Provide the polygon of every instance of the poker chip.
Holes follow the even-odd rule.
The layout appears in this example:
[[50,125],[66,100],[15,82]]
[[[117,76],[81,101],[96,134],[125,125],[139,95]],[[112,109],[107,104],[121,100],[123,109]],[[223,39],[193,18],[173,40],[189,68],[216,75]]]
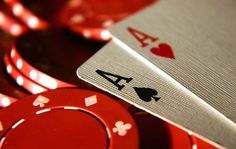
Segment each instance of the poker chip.
[[111,36],[107,29],[108,27],[130,15],[155,2],[156,0],[114,0],[107,1],[101,0],[88,0],[84,1],[78,0],[69,0],[62,10],[60,16],[63,23],[67,26],[73,31],[83,36],[88,39],[92,39],[102,41],[106,41],[110,40]]
[[47,28],[51,26],[55,27],[59,26],[59,22],[57,20],[58,17],[57,16],[60,10],[61,6],[63,6],[66,1],[67,0],[33,0],[35,1],[27,0],[5,0],[5,1],[9,6],[12,11],[16,17],[20,18],[29,28],[35,30],[39,30]]
[[41,86],[33,82],[28,78],[19,72],[11,62],[8,54],[6,54],[4,58],[4,60],[6,68],[7,73],[15,80],[18,85],[22,87],[28,91],[33,94],[35,94],[48,90],[48,89]]
[[74,35],[67,31],[51,31],[39,31],[29,32],[17,38],[14,46],[11,51],[11,57],[12,61],[20,72],[35,82],[47,88],[52,89],[66,87],[73,87],[75,86],[83,88],[87,86],[92,87],[84,82],[78,79],[76,75],[76,69],[97,51],[104,44],[93,42],[87,41],[80,37]]
[[8,33],[13,36],[18,36],[22,34],[26,31],[26,28],[17,22],[13,19],[8,16],[2,11],[0,11],[0,29],[1,29],[7,33]]
[[16,20],[9,10],[7,9],[2,1],[0,1],[0,29],[1,29],[7,33],[8,33],[13,36],[18,36],[24,33],[27,29],[26,27]]
[[4,63],[3,60],[3,56],[5,52],[5,49],[9,46],[6,46],[12,42],[8,41],[11,39],[7,39],[3,38],[3,34],[2,36],[0,36],[0,72],[0,92],[0,107],[3,108],[8,106],[13,103],[19,99],[29,95],[30,94],[23,89],[24,88],[19,88],[19,86],[6,74],[5,69]]
[[70,84],[52,77],[46,74],[35,68],[25,61],[19,54],[15,48],[14,46],[11,50],[10,55],[13,62],[17,68],[18,69],[24,74],[28,75],[29,79],[30,79],[37,82],[42,85],[48,88],[53,89],[59,88],[62,87],[72,87],[75,85]]
[[100,93],[88,90],[78,89],[57,89],[30,96],[0,111],[0,139],[1,137],[0,145],[1,149],[16,148],[20,149],[27,148],[35,148],[33,149],[42,148],[87,148],[89,149],[94,148],[131,149],[135,149],[139,148],[138,134],[136,125],[130,114],[116,102],[111,98]]

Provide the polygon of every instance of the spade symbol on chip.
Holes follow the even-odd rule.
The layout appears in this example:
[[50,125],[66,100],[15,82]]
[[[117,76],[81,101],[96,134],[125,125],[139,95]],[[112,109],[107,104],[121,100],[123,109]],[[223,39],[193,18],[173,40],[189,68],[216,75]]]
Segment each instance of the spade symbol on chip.
[[150,102],[153,98],[156,102],[162,97],[157,97],[158,92],[156,90],[149,88],[143,88],[133,87],[140,99],[146,102]]

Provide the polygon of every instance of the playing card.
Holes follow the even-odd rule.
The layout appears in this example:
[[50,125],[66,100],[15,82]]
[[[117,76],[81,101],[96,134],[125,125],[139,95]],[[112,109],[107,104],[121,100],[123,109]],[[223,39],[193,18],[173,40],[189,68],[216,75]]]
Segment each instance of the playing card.
[[232,147],[236,145],[235,138],[236,140],[236,128],[235,124],[202,100],[179,84],[176,84],[171,77],[169,77],[161,71],[154,69],[149,65],[144,63],[126,50],[121,48],[113,42],[112,41],[92,57],[77,70],[77,75],[82,79],[104,90],[109,92],[134,105],[154,115],[184,128],[192,131],[227,147]]
[[143,11],[113,26],[110,30],[116,42],[128,50],[143,57],[145,62],[160,69],[194,94],[209,104],[228,118],[236,123],[236,34],[236,1],[234,0],[183,0],[161,0]]

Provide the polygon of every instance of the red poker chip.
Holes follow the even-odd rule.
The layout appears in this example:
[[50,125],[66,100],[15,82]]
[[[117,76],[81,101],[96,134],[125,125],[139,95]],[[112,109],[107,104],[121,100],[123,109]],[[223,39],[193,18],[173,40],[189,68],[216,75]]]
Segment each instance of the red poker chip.
[[0,11],[0,29],[1,29],[7,33],[8,33],[13,36],[18,36],[22,34],[26,31],[26,28],[7,15],[2,11]]
[[3,60],[4,55],[5,51],[6,48],[10,46],[7,44],[11,44],[11,39],[7,39],[2,37],[5,35],[1,35],[0,38],[0,75],[0,107],[3,108],[10,105],[11,104],[19,99],[24,97],[30,94],[25,90],[23,88],[19,88],[19,87],[14,81],[13,79],[8,76],[5,70],[5,68]]
[[42,148],[98,148],[127,149],[135,149],[139,147],[138,134],[135,122],[126,110],[111,98],[100,93],[92,91],[79,89],[57,89],[30,96],[0,111],[0,127],[1,149],[16,148],[20,149],[23,148],[35,148],[33,149]]
[[78,79],[76,75],[75,76],[76,69],[90,57],[99,49],[104,45],[102,43],[92,42],[88,41],[69,32],[64,30],[56,31],[51,30],[49,31],[40,31],[28,32],[21,36],[17,38],[14,46],[11,51],[11,58],[13,62],[22,73],[30,79],[47,88],[52,89],[66,87],[71,87],[75,86],[83,88],[87,86],[91,87],[86,83]]
[[1,0],[0,2],[0,29],[1,29],[7,33],[8,33],[13,36],[18,36],[24,33],[27,29],[26,27],[19,22],[18,21],[11,13],[6,7],[4,3]]
[[34,94],[40,93],[44,91],[48,90],[48,89],[41,86],[33,82],[27,77],[19,72],[20,71],[16,69],[18,68],[15,68],[14,64],[11,63],[10,58],[8,54],[6,54],[4,58],[4,60],[6,68],[7,73],[15,80],[18,85],[24,88],[31,93]]
[[87,38],[102,41],[108,41],[111,37],[107,29],[110,26],[114,23],[119,21],[145,7],[155,2],[156,0],[115,0],[106,1],[104,0],[88,0],[84,1],[76,0],[70,0],[61,12],[61,18],[62,22],[71,29],[71,30],[80,34]]
[[47,28],[52,25],[54,27],[60,26],[59,23],[60,23],[57,18],[58,18],[58,15],[61,8],[67,0],[33,0],[35,1],[29,0],[5,0],[5,1],[9,6],[12,11],[16,17],[20,18],[29,28],[35,30],[39,30]]
[[42,72],[33,66],[32,66],[21,57],[15,48],[14,46],[11,50],[10,55],[10,57],[18,70],[22,72],[24,74],[28,76],[31,80],[36,82],[45,87],[52,89],[54,89],[62,87],[71,87],[75,86],[75,85],[68,83],[52,77]]

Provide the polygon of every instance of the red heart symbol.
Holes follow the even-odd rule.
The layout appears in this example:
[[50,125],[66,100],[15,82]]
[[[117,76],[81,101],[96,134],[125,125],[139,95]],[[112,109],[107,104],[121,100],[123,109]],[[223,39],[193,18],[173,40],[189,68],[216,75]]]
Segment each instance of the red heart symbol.
[[155,47],[151,48],[151,52],[156,55],[169,58],[174,59],[175,59],[175,57],[173,53],[172,49],[169,45],[165,43],[160,43],[158,47]]

